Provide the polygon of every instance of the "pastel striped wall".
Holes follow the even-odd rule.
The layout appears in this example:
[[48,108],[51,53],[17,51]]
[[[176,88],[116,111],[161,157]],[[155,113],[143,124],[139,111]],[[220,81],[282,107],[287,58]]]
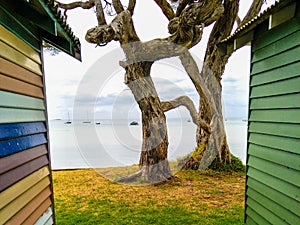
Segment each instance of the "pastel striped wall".
[[47,135],[46,112],[44,101],[43,78],[41,54],[0,24],[0,193],[0,224],[53,224],[54,220],[51,175]]

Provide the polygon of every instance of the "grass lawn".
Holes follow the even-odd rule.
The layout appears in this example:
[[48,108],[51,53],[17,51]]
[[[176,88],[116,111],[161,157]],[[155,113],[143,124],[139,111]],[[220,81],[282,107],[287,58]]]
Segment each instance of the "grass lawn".
[[218,224],[222,225],[227,224],[243,224],[244,196],[244,182],[245,178],[244,174],[239,173],[235,174],[223,173],[219,173],[211,171],[182,171],[178,173],[173,181],[159,185],[133,186],[114,183],[102,177],[94,169],[85,169],[81,170],[53,171],[56,218],[57,225],[85,224],[83,225],[114,224],[183,224]]

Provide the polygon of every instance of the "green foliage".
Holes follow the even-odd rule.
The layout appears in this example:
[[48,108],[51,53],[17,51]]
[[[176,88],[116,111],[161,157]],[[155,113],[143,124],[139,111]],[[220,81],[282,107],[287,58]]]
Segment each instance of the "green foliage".
[[209,169],[216,170],[214,171],[229,172],[245,172],[246,167],[245,166],[239,158],[231,154],[231,163],[224,163],[220,162],[220,161],[219,157],[216,157],[215,159],[209,167]]

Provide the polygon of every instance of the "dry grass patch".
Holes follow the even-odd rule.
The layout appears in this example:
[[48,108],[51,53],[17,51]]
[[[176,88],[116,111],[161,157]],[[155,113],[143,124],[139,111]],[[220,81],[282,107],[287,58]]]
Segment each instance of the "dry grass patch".
[[53,171],[56,214],[58,224],[184,224],[243,224],[244,186],[244,175],[238,174],[218,173],[210,171],[180,171],[173,180],[167,183],[159,185],[133,186],[114,183],[100,176],[95,170],[89,169],[82,170]]

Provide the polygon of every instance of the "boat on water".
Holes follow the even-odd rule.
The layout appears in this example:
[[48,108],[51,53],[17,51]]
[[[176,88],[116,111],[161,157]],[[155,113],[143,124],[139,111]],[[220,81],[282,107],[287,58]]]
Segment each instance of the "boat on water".
[[72,124],[72,121],[70,120],[70,116],[68,111],[68,120],[63,124]]
[[102,124],[99,122],[94,123],[97,125],[98,125]]
[[129,124],[132,125],[138,125],[140,124],[136,121],[133,121]]

